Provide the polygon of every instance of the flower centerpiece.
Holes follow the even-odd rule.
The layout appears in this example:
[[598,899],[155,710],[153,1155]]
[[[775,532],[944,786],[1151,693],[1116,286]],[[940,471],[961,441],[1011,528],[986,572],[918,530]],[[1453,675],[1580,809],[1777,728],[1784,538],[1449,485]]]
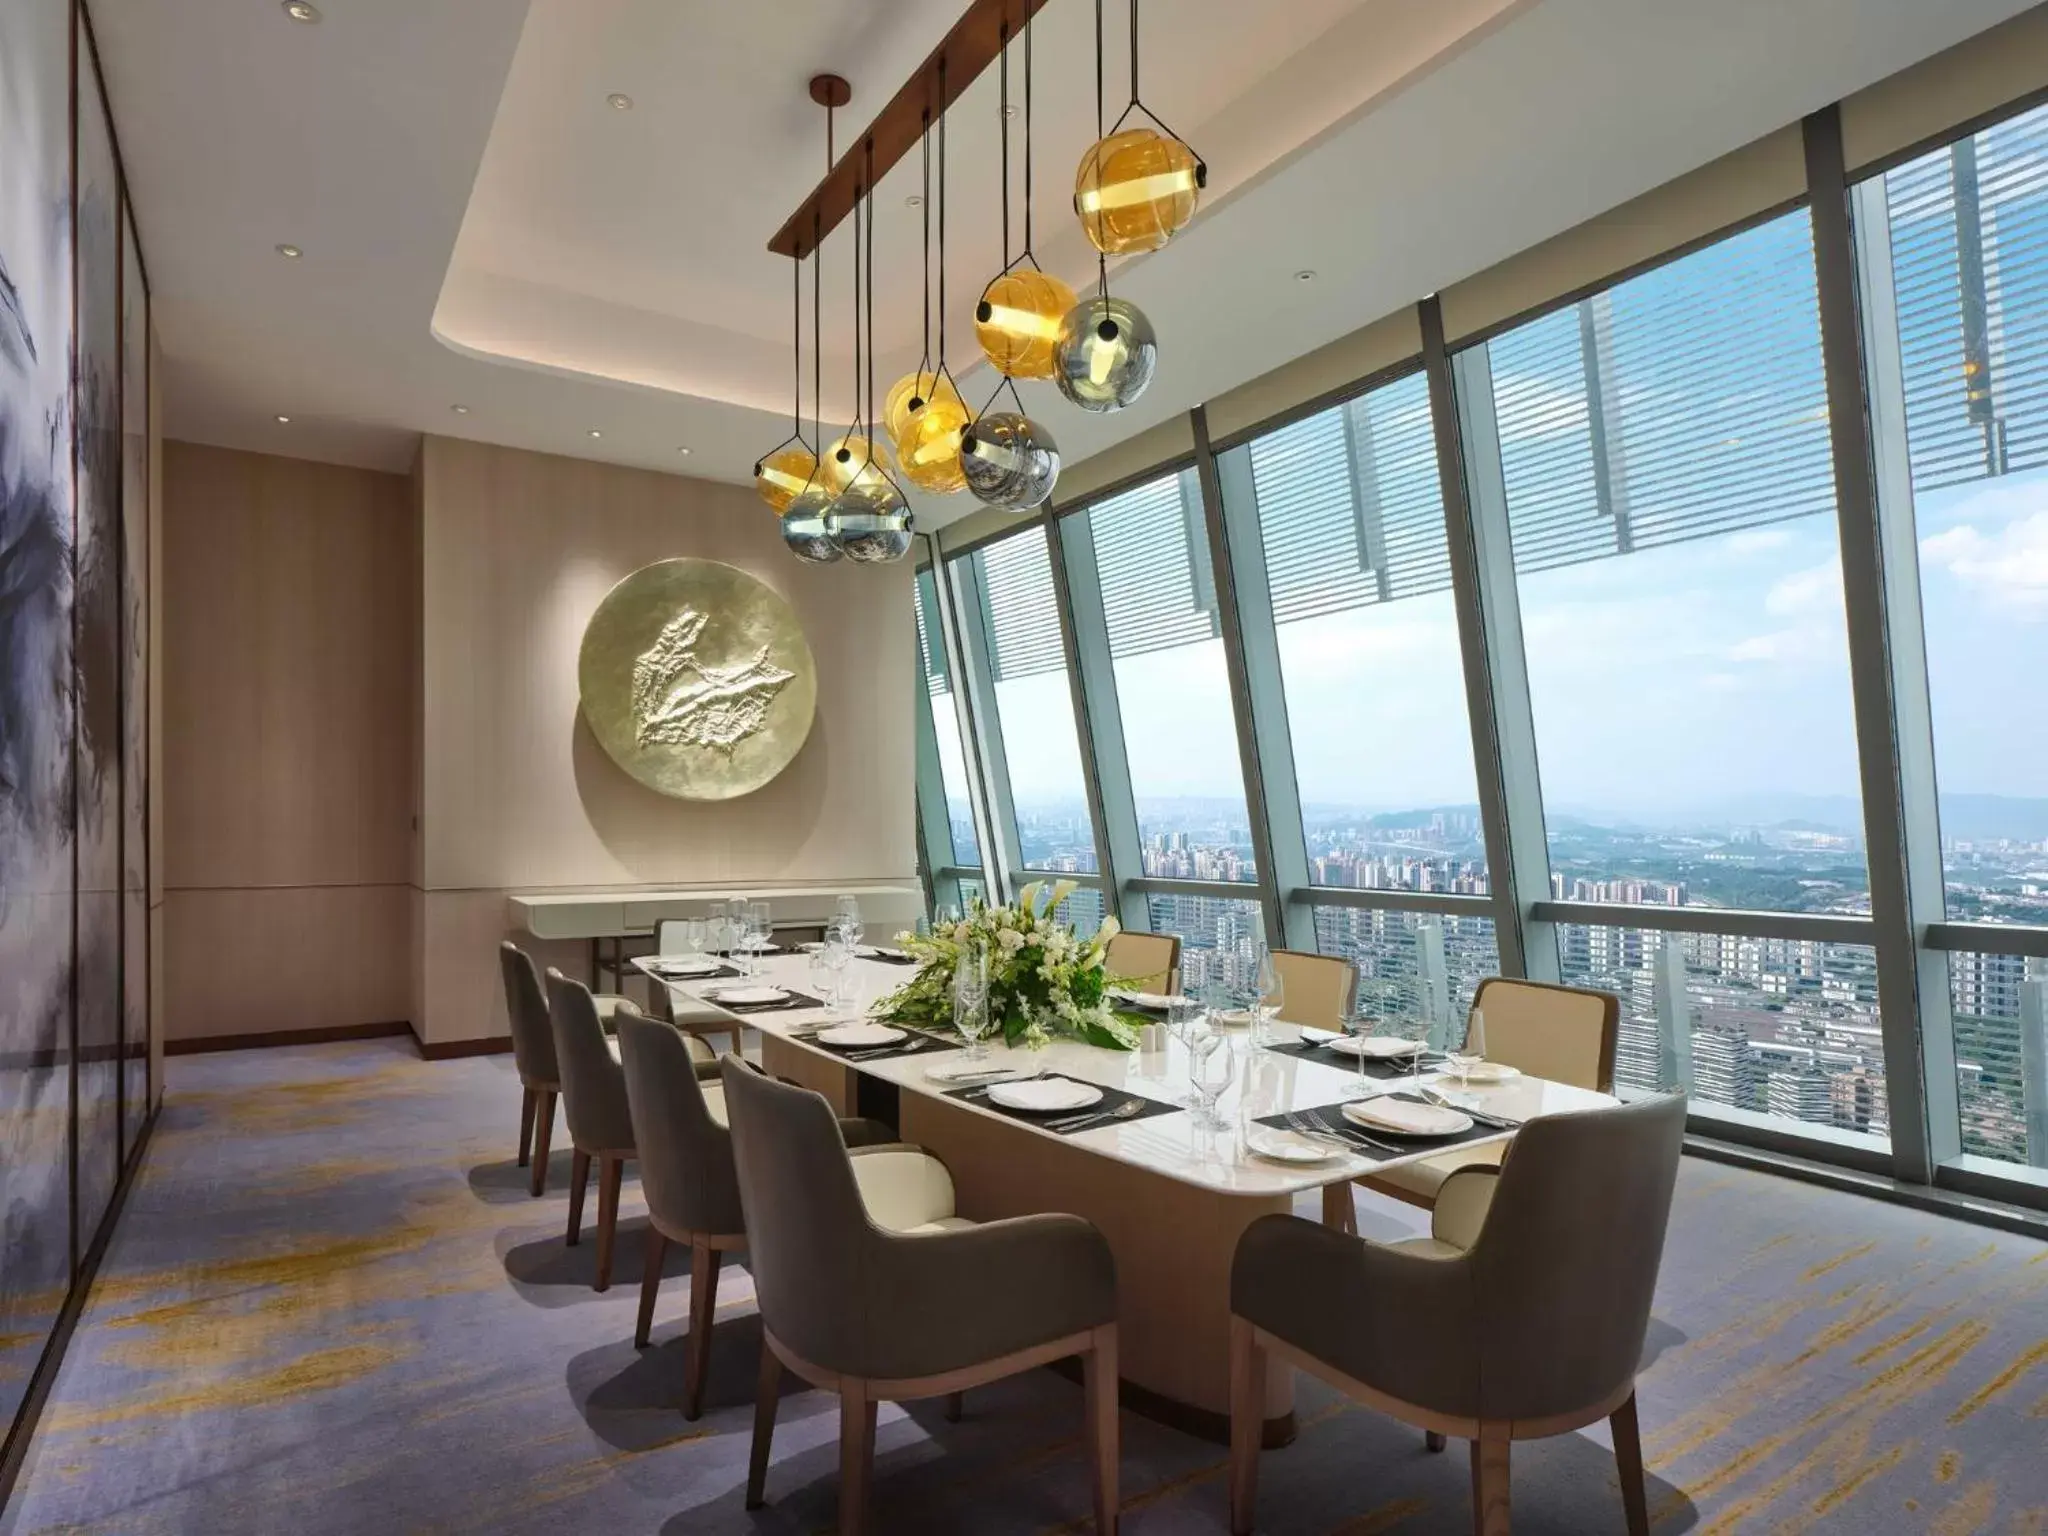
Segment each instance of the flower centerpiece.
[[1012,1046],[1040,1047],[1060,1036],[1111,1049],[1134,1050],[1143,1019],[1116,1010],[1109,996],[1108,943],[1121,929],[1115,918],[1107,916],[1092,936],[1084,939],[1053,914],[1078,886],[1063,880],[1046,891],[1041,881],[1025,885],[1015,906],[990,906],[976,900],[961,921],[937,925],[929,936],[904,934],[898,942],[920,962],[918,972],[906,985],[877,1004],[876,1013],[897,1022],[945,1031],[953,1026],[953,980],[962,955],[978,948],[987,957],[990,1032]]

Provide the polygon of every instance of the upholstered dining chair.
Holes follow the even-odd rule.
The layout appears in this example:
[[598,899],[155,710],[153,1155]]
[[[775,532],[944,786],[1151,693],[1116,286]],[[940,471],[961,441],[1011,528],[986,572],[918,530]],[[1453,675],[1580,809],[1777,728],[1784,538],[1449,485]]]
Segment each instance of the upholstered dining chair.
[[[580,1242],[584,1201],[594,1158],[598,1167],[597,1263],[594,1290],[609,1289],[624,1162],[637,1155],[621,1063],[613,1054],[589,988],[550,967],[546,974],[550,1018],[566,1119],[573,1150],[566,1242],[571,1247]],[[628,1003],[617,1015],[637,1013]]]
[[[652,1014],[666,1019],[685,1032],[701,1039],[705,1035],[729,1036],[731,1049],[739,1053],[743,1048],[742,1026],[735,1017],[709,1005],[687,1005],[678,1009],[668,985],[651,975],[647,979]],[[684,953],[681,934],[682,920],[665,918],[656,924],[656,956],[676,956]]]
[[783,1367],[840,1398],[840,1533],[864,1530],[878,1403],[944,1396],[1069,1356],[1082,1357],[1098,1532],[1114,1532],[1117,1506],[1117,1304],[1114,1259],[1101,1232],[1077,1216],[1037,1215],[976,1225],[953,1215],[953,1190],[943,1164],[910,1146],[846,1149],[825,1099],[813,1092],[774,1081],[728,1055],[723,1076],[764,1341],[746,1505],[761,1507]]
[[1107,948],[1105,964],[1109,974],[1139,989],[1169,994],[1178,988],[1181,939],[1175,935],[1121,930],[1112,937]]
[[516,1072],[522,1088],[518,1165],[524,1167],[531,1163],[530,1193],[537,1198],[544,1193],[560,1080],[547,1002],[539,975],[530,956],[511,941],[503,941],[500,947],[501,967],[513,1045]]
[[[617,1037],[649,1226],[635,1345],[647,1347],[668,1243],[686,1244],[691,1251],[689,1329],[686,1352],[684,1418],[700,1417],[715,1310],[716,1291],[723,1255],[746,1247],[744,1223],[718,1064],[701,1056],[702,1044],[665,1023],[622,1009],[617,1020]],[[841,1118],[841,1135],[851,1147],[892,1141],[891,1128],[876,1121]]]
[[[1599,1092],[1611,1092],[1621,1005],[1612,993],[1492,976],[1479,983],[1472,1009],[1483,1016],[1487,1059],[1529,1075]],[[1498,1166],[1512,1142],[1499,1142],[1451,1152],[1358,1180],[1361,1185],[1413,1205],[1431,1207],[1444,1181],[1459,1168],[1473,1165]],[[1326,1220],[1342,1230],[1356,1230],[1348,1185],[1326,1187]]]
[[[1247,1228],[1235,1253],[1231,1282],[1231,1526],[1236,1536],[1252,1531],[1267,1361],[1271,1357],[1309,1372],[1364,1404],[1437,1435],[1471,1440],[1476,1529],[1484,1536],[1506,1536],[1510,1529],[1509,1458],[1511,1441],[1563,1434],[1605,1417],[1610,1420],[1628,1529],[1635,1536],[1649,1533],[1635,1399],[1635,1380],[1659,1269],[1685,1125],[1685,1100],[1674,1094],[1616,1107],[1539,1118],[1523,1128],[1504,1167],[1463,1169],[1447,1181],[1431,1237],[1381,1245],[1289,1216],[1264,1216]],[[1491,1199],[1465,1200],[1467,1186],[1493,1185]]]
[[1292,950],[1272,950],[1271,955],[1283,985],[1283,1003],[1278,1016],[1286,1022],[1343,1032],[1350,1009],[1354,980],[1352,963],[1342,958]]

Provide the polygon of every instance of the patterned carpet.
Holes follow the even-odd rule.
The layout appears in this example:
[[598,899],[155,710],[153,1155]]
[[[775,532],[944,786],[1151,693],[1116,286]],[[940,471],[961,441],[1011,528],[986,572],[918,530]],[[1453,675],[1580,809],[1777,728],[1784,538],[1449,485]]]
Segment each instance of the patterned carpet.
[[[675,1261],[650,1352],[631,1347],[642,1221],[630,1181],[616,1285],[602,1298],[587,1288],[594,1250],[562,1247],[563,1193],[530,1202],[510,1158],[518,1094],[506,1057],[426,1065],[399,1041],[176,1060],[156,1141],[52,1399],[3,1536],[70,1533],[417,1532],[799,1533],[830,1529],[835,1513],[834,1408],[818,1394],[787,1389],[767,1510],[745,1513],[742,1492],[759,1333],[743,1266],[726,1269],[708,1414],[694,1426],[678,1416],[686,1258]],[[1641,1390],[1658,1531],[2033,1532],[2048,1529],[2048,1253],[2039,1244],[1844,1195],[1687,1160]],[[874,1528],[883,1533],[1057,1533],[1089,1528],[1076,1386],[1044,1371],[972,1394],[966,1422],[948,1425],[935,1404],[882,1410]],[[1304,1381],[1299,1441],[1265,1459],[1261,1529],[1335,1536],[1470,1531],[1466,1457],[1426,1455],[1417,1436]],[[1125,1530],[1136,1535],[1225,1530],[1221,1449],[1124,1415]],[[1621,1532],[1621,1511],[1605,1440],[1588,1432],[1515,1448],[1515,1530],[1525,1533]],[[1390,1236],[1408,1217],[1368,1202],[1366,1230]]]

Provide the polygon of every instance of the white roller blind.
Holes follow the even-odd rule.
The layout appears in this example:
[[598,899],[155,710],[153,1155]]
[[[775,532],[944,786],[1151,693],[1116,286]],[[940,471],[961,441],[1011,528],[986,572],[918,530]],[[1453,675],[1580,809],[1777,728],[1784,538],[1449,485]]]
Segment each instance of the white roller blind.
[[1253,440],[1248,447],[1275,621],[1282,623],[1448,588],[1450,572],[1442,501],[1426,382],[1418,373]]
[[948,697],[951,691],[945,651],[941,640],[933,573],[929,567],[917,572],[915,610],[919,654],[929,692],[933,698]]
[[999,681],[1064,670],[1065,660],[1047,539],[1042,527],[1035,527],[976,550],[970,556],[983,591],[994,678]]
[[2048,463],[2048,108],[2036,109],[1897,168],[1886,177],[1900,343],[1904,372],[1914,488],[1923,491]]
[[1096,504],[1088,513],[1112,656],[1119,658],[1196,643],[1219,636],[1213,575],[1196,473],[1191,469],[1167,476]]
[[1809,215],[1802,208],[1496,337],[1488,346],[1517,568],[1541,569],[1833,512],[1834,498]]

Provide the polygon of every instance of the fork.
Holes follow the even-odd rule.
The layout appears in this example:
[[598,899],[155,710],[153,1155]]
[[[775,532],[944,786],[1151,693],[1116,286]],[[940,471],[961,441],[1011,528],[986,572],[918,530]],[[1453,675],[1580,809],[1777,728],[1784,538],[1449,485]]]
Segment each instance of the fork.
[[1399,1149],[1354,1130],[1331,1127],[1304,1111],[1291,1111],[1287,1116],[1290,1127],[1300,1135],[1337,1144],[1355,1151],[1365,1150],[1384,1155],[1399,1155]]
[[1497,1129],[1519,1129],[1524,1122],[1512,1118],[1497,1115],[1452,1101],[1439,1091],[1427,1085],[1418,1085],[1418,1092],[1425,1101],[1436,1106],[1462,1113],[1481,1125]]
[[1111,1111],[1092,1113],[1064,1120],[1048,1122],[1048,1128],[1062,1134],[1076,1133],[1082,1130],[1095,1128],[1098,1124],[1132,1119],[1146,1108],[1145,1100],[1133,1098]]

